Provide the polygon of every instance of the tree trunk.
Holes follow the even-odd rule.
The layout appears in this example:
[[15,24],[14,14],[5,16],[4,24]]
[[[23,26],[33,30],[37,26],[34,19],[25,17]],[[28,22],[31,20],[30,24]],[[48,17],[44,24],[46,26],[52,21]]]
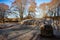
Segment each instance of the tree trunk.
[[21,12],[20,15],[20,21],[24,20],[23,19],[23,12]]

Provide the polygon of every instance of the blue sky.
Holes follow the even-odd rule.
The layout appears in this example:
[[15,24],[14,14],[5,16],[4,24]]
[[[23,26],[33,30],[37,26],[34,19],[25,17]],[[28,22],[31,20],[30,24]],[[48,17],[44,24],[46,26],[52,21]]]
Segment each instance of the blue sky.
[[39,5],[43,3],[47,3],[52,1],[50,0],[36,0],[37,5]]
[[0,0],[0,3],[3,3],[8,5],[11,6],[11,3],[15,0],[11,1],[13,0]]
[[[9,5],[7,6],[11,6],[12,2],[14,2],[14,0],[0,0],[0,3],[3,3]],[[43,3],[51,2],[51,0],[36,0],[37,6],[38,6]],[[38,12],[35,13],[37,13],[37,17],[41,16],[42,14],[40,16]]]
[[[4,3],[10,6],[11,6],[11,3],[15,0],[0,0],[0,3]],[[37,5],[41,4],[45,2],[50,2],[52,0],[36,0]]]

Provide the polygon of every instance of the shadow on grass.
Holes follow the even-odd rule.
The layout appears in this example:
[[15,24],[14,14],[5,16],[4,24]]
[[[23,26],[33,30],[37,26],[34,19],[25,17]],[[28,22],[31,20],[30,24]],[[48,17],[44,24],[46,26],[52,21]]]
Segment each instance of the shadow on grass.
[[21,30],[32,29],[32,28],[33,27],[29,26],[24,25],[26,26],[22,25],[20,26],[21,27],[10,29],[14,31],[17,30]]
[[[27,26],[26,27],[22,26],[22,27],[18,29],[21,30],[32,29],[24,33],[20,34],[18,34],[18,35],[8,39],[9,40],[11,40],[23,35],[25,35],[25,34],[30,32],[35,28],[37,27],[32,28]],[[11,29],[14,30],[19,30],[17,29]],[[35,34],[34,33],[34,35],[35,35]]]
[[[17,35],[8,39],[8,40],[11,40],[23,35],[25,35],[25,34],[30,32],[37,27],[34,27],[26,25],[20,25],[20,27],[16,28],[7,29],[3,30],[0,30],[0,34],[1,32],[0,36],[2,34],[10,35],[9,34],[9,32],[16,31],[18,31],[30,29],[30,30],[24,33],[20,34]],[[6,37],[8,38],[8,36]],[[17,27],[17,26],[16,25],[16,27]],[[34,33],[34,35],[35,35],[35,34]],[[32,39],[32,38],[31,37],[31,39]]]
[[33,33],[33,36],[28,40],[33,40],[35,37],[37,33],[35,33],[37,32]]

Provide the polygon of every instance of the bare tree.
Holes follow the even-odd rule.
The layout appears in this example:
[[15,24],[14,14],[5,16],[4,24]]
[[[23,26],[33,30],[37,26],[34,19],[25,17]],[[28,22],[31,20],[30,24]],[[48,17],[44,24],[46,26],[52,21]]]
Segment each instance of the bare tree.
[[29,16],[35,17],[36,5],[36,4],[35,0],[29,0],[31,1],[30,4],[28,11],[29,12],[28,15]]
[[23,15],[24,11],[28,4],[28,0],[15,0],[12,4],[13,6],[17,6],[18,10],[19,8],[20,17],[20,21],[23,20]]
[[0,18],[2,22],[4,22],[4,18],[6,18],[6,13],[5,13],[8,8],[9,8],[6,4],[2,3],[0,5]]

